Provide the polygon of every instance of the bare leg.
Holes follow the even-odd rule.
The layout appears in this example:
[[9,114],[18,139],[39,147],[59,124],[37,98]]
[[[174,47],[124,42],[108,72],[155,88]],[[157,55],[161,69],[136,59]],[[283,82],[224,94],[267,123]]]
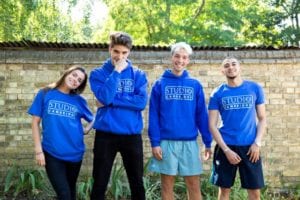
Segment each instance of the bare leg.
[[230,193],[231,189],[229,188],[225,188],[219,187],[219,189],[218,200],[229,200]]
[[202,200],[202,198],[200,188],[200,177],[198,176],[186,176],[184,177],[185,181],[188,191],[189,200]]
[[248,194],[248,199],[251,200],[260,200],[260,189],[249,189],[247,190]]
[[162,193],[162,200],[174,200],[174,194],[173,189],[175,180],[175,176],[165,175],[166,174],[161,174]]

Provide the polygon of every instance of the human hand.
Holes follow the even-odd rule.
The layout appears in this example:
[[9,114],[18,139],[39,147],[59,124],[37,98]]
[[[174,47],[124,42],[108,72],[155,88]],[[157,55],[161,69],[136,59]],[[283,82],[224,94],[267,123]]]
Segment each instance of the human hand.
[[97,108],[100,108],[104,107],[104,103],[103,105],[100,101],[96,100],[96,104]]
[[89,127],[85,127],[84,130],[84,135],[86,135],[90,132],[91,128]]
[[42,152],[37,152],[35,156],[36,162],[39,166],[45,166],[46,162],[45,161],[45,157],[43,152],[41,151]]
[[212,151],[211,148],[205,148],[204,156],[204,160],[206,160],[210,159],[212,155]]
[[241,162],[241,159],[239,155],[230,149],[226,150],[224,153],[226,156],[229,162],[234,165],[239,164],[237,163]]
[[156,146],[158,147],[153,147],[152,149],[152,153],[154,157],[158,160],[162,160],[162,150],[160,146]]
[[260,147],[256,144],[255,143],[251,145],[248,152],[247,151],[247,155],[249,155],[249,160],[253,163],[257,162],[259,160],[260,154]]
[[115,70],[119,72],[119,73],[123,71],[127,66],[128,65],[126,61],[126,59],[121,59],[117,61],[115,59],[113,62],[114,67],[115,65]]

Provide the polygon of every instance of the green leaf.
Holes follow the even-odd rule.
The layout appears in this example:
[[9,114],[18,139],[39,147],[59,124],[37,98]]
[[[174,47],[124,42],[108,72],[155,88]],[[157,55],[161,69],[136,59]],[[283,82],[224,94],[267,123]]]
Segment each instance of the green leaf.
[[9,169],[6,176],[5,181],[4,189],[4,193],[7,193],[11,187],[14,183],[13,182],[14,180],[13,179],[16,174],[16,167],[11,167],[13,168],[9,168]]

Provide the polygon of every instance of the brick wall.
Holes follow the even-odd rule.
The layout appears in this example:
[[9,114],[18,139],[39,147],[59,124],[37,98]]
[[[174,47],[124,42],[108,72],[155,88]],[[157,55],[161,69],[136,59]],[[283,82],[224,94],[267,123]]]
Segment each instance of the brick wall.
[[[224,57],[232,55],[242,59],[242,71],[244,79],[251,79],[260,83],[264,88],[267,100],[266,104],[268,121],[268,127],[263,141],[262,152],[264,163],[265,176],[269,186],[276,187],[286,187],[299,183],[300,177],[300,130],[300,50],[268,50],[253,49],[247,50],[222,51],[218,50],[197,50],[192,57],[188,69],[192,75],[198,78],[203,84],[207,99],[213,88],[226,80],[220,72],[220,64]],[[53,81],[57,80],[63,70],[73,64],[83,64],[89,73],[94,66],[101,64],[108,56],[106,49],[85,49],[81,50],[73,49],[58,50],[52,49],[0,49],[0,167],[1,181],[9,166],[15,165],[35,166],[33,144],[31,136],[31,118],[27,113],[27,109],[38,89]],[[133,62],[147,73],[149,84],[149,91],[153,83],[170,64],[169,54],[167,50],[156,51],[146,50],[136,50],[131,53],[130,57]],[[83,171],[91,173],[92,165],[92,148],[94,132],[85,137],[87,147],[84,162]],[[152,155],[147,134],[147,120],[148,112],[147,108],[144,112],[145,127],[144,132],[144,142],[145,158],[147,159]],[[93,96],[88,86],[84,94],[93,110],[95,109]],[[211,169],[211,160],[203,165],[207,172]]]

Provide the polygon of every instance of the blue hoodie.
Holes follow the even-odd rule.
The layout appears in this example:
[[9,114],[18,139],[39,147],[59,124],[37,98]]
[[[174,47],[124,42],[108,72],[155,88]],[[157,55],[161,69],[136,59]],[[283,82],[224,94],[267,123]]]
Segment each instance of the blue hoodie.
[[91,89],[98,101],[105,105],[104,107],[98,108],[93,128],[101,131],[124,135],[141,134],[143,127],[142,110],[146,107],[147,101],[147,80],[144,72],[132,66],[131,62],[127,60],[128,64],[127,68],[120,73],[114,70],[114,66],[112,64],[111,59],[108,59],[102,66],[95,69],[91,72],[89,80]]
[[160,146],[160,140],[196,140],[198,133],[198,129],[201,133],[203,142],[207,148],[211,147],[212,136],[208,128],[208,115],[205,103],[205,97],[202,86],[196,79],[190,77],[186,69],[181,76],[175,76],[170,70],[166,70],[160,79],[156,81],[152,89],[150,101],[149,114],[149,128],[148,132],[152,147]]

